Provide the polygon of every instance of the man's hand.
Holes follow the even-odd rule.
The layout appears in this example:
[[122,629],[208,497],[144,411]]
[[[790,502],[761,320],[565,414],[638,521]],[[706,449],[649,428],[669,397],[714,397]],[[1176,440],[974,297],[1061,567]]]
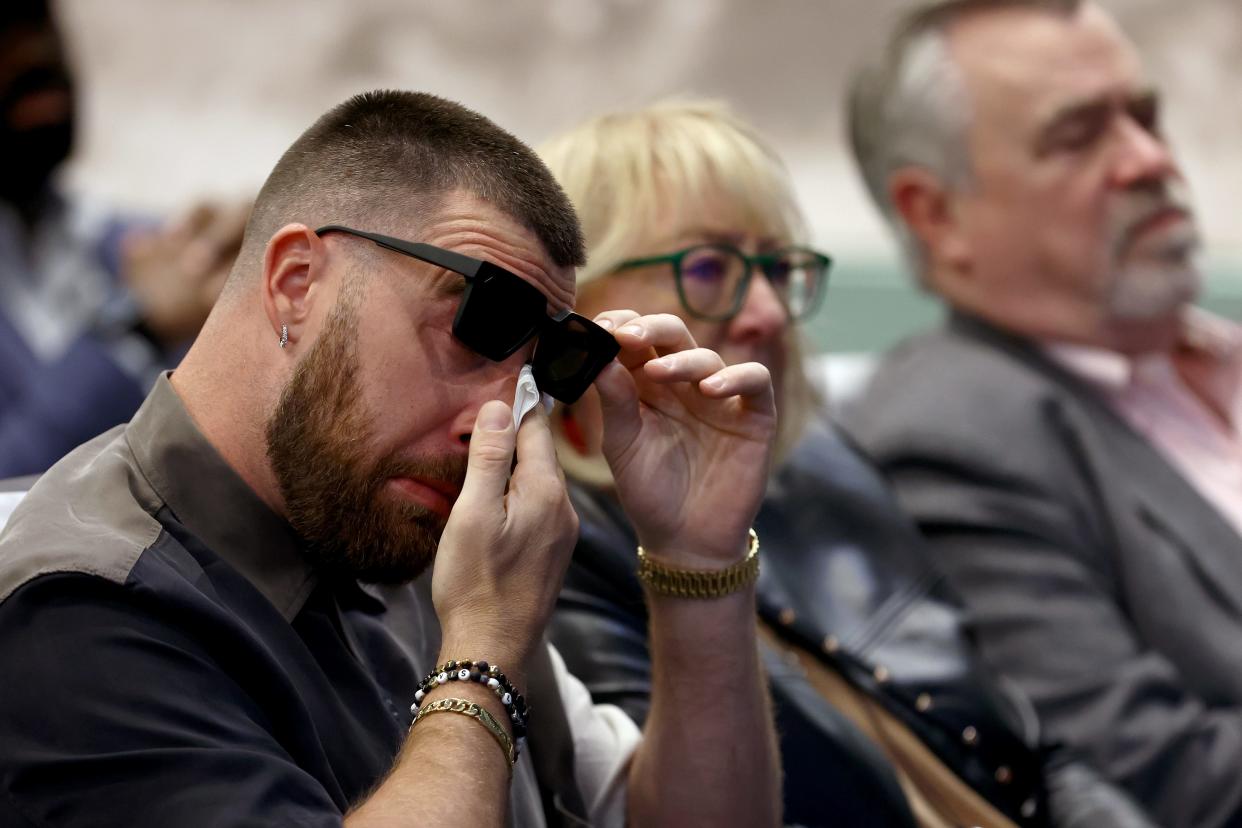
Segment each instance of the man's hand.
[[726,366],[718,353],[697,346],[681,318],[667,314],[640,316],[632,311],[611,311],[594,320],[612,329],[623,351],[597,380],[604,419],[603,450],[613,472],[618,494],[644,548],[668,562],[694,568],[718,568],[735,562],[744,554],[746,539],[766,486],[776,423],[774,396],[769,371],[757,362]]
[[223,207],[203,203],[197,206],[183,219],[166,228],[132,233],[123,241],[123,277],[139,308],[144,324],[164,347],[171,348],[192,338],[197,334],[218,296],[239,251],[250,205],[246,203]]
[[493,400],[480,409],[471,440],[467,477],[440,541],[432,581],[433,602],[443,630],[442,652],[446,658],[482,659],[500,665],[512,681],[520,686],[525,661],[543,635],[577,538],[578,520],[568,499],[564,479],[556,457],[546,414],[539,405],[526,417],[516,438],[517,464],[512,465],[515,437],[510,406]]

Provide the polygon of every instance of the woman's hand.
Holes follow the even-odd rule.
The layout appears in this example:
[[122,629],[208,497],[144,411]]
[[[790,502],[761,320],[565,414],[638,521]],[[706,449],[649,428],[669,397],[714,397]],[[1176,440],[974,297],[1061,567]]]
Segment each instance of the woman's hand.
[[596,381],[604,420],[603,452],[613,472],[620,500],[645,550],[667,563],[688,568],[719,569],[737,562],[746,553],[747,536],[765,491],[776,426],[774,393],[768,368],[755,362],[727,366],[716,352],[698,347],[681,319],[669,314],[641,316],[632,311],[609,311],[594,320],[613,332],[623,351]]

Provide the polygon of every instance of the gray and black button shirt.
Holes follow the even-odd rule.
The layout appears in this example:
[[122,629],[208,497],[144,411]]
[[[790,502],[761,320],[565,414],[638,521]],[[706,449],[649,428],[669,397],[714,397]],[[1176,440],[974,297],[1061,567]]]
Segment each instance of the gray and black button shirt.
[[[319,577],[301,554],[298,537],[229,467],[195,426],[166,377],[162,377],[134,419],[78,448],[44,475],[19,504],[0,538],[0,826],[339,826],[347,809],[364,797],[388,771],[407,731],[415,686],[438,656],[439,630],[429,597],[429,576],[407,587],[380,589]],[[551,661],[572,736],[575,780],[597,826],[623,822],[625,766],[640,736],[616,708],[596,706],[553,651]],[[529,754],[514,769],[509,822],[519,827],[546,824]],[[445,820],[469,819],[467,802]]]

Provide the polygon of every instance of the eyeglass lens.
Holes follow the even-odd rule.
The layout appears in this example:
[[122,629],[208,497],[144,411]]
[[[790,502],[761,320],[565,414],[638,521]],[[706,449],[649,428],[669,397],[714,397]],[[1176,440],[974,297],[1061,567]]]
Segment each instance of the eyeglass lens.
[[[699,315],[713,317],[730,315],[741,302],[741,292],[746,285],[750,262],[739,252],[730,248],[707,245],[691,249],[682,256],[680,270],[680,288],[688,310]],[[824,272],[822,261],[804,250],[780,251],[772,257],[764,257],[761,266],[765,276],[784,303],[794,320],[813,310]]]
[[764,273],[784,303],[792,319],[800,319],[815,309],[825,273],[824,261],[807,251],[790,250],[782,252],[777,258],[764,263]]

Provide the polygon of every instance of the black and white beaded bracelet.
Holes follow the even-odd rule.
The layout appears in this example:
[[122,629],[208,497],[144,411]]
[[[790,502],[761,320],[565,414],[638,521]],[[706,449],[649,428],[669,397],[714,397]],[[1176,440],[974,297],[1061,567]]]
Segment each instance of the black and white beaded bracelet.
[[510,683],[498,666],[482,661],[463,660],[446,662],[421,681],[410,710],[415,715],[426,694],[436,687],[455,681],[472,681],[483,685],[492,690],[505,708],[511,722],[515,738],[523,741],[527,732],[529,711],[525,699]]

